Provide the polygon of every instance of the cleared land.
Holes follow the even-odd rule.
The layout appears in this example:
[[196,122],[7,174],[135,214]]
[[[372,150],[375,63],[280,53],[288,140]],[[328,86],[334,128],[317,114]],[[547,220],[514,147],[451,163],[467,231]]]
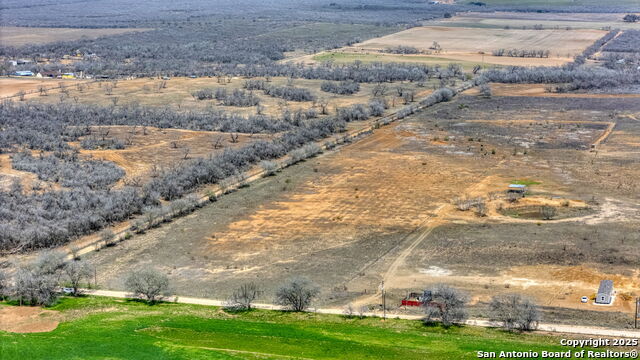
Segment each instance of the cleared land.
[[[64,319],[56,330],[37,334],[17,334],[0,331],[0,338],[7,345],[2,348],[3,357],[39,359],[98,358],[125,358],[148,359],[171,358],[208,359],[286,359],[293,358],[316,359],[370,359],[373,353],[376,359],[425,359],[477,358],[476,351],[567,351],[559,344],[559,338],[554,336],[506,333],[499,330],[466,326],[444,329],[438,326],[426,327],[420,321],[392,320],[382,321],[376,318],[346,318],[342,316],[253,310],[249,312],[229,313],[213,307],[164,303],[152,306],[133,301],[120,301],[103,298],[64,299],[49,311]],[[0,311],[19,310],[14,307],[3,307]]]
[[483,28],[506,29],[504,28],[521,29],[524,27],[531,29],[536,25],[541,25],[545,29],[591,29],[600,30],[607,28],[633,29],[639,26],[636,24],[623,21],[624,13],[608,13],[604,14],[590,13],[547,13],[543,14],[532,12],[467,12],[458,14],[451,18],[425,22],[429,25],[452,27]]
[[[223,106],[218,100],[198,100],[191,94],[198,90],[210,88],[215,90],[220,88],[225,89],[230,94],[236,89],[242,89],[246,78],[235,77],[219,79],[215,77],[201,77],[199,78],[173,78],[169,80],[146,78],[127,80],[91,82],[78,85],[78,80],[64,81],[67,93],[64,100],[82,104],[113,105],[115,100],[118,106],[136,104],[146,106],[170,106],[180,110],[222,110],[226,112],[242,114],[256,114],[256,106],[243,107]],[[350,95],[340,95],[322,91],[320,87],[324,80],[294,79],[291,84],[286,77],[274,77],[270,79],[269,85],[279,86],[292,85],[296,87],[309,89],[316,98],[326,100],[331,110],[337,107],[343,107],[355,104],[365,104],[372,98],[372,91],[376,84],[372,83],[360,83],[360,91]],[[264,114],[276,116],[281,114],[283,109],[294,111],[298,109],[308,109],[317,104],[311,101],[288,101],[266,95],[261,91],[255,89],[252,93],[260,99]],[[12,95],[28,86],[36,92],[40,84],[49,84],[48,80],[28,80],[16,78],[4,79],[3,90]],[[415,92],[416,98],[423,97],[432,91],[432,86],[437,80],[432,80],[421,87],[416,83],[388,83],[387,96],[391,102],[396,85]],[[26,96],[27,100],[46,103],[55,103],[60,101],[61,90],[54,88],[43,97],[37,92]],[[396,99],[396,104],[400,104],[402,100]]]
[[54,92],[59,88],[60,84],[67,85],[80,83],[85,81],[79,80],[44,79],[32,77],[24,78],[17,78],[15,77],[11,78],[0,78],[0,97],[10,97],[14,96],[19,92],[24,90],[26,98],[29,94],[36,93],[42,86],[50,92]]
[[[490,54],[492,50],[501,49],[522,48],[544,50],[549,50],[553,57],[570,57],[579,53],[605,34],[605,31],[595,30],[508,30],[465,28],[452,28],[432,26],[414,28],[375,39],[368,40],[354,46],[358,48],[380,50],[396,46],[412,46],[427,52],[434,41],[438,42],[443,49],[438,56],[445,57],[457,54],[465,54],[483,52]],[[486,61],[491,63],[493,59]]]
[[16,27],[2,26],[0,29],[0,45],[5,46],[20,46],[28,44],[41,44],[62,41],[70,41],[85,38],[96,38],[101,36],[116,35],[130,32],[147,31],[150,29],[132,28],[48,28],[26,27]]
[[[108,288],[119,288],[126,269],[151,263],[169,273],[179,294],[225,299],[237,283],[252,280],[264,285],[266,301],[279,282],[294,274],[307,275],[323,287],[322,303],[342,305],[350,301],[377,306],[380,300],[377,290],[380,280],[385,279],[392,308],[409,291],[418,291],[433,282],[450,282],[472,293],[475,314],[482,316],[491,295],[502,292],[523,292],[536,297],[551,320],[596,325],[626,326],[630,320],[630,298],[640,290],[638,220],[638,169],[640,128],[638,103],[632,98],[495,97],[488,99],[465,95],[451,104],[442,104],[392,126],[378,130],[372,136],[346,148],[307,161],[225,197],[191,215],[89,257],[98,267],[98,281]],[[579,303],[580,296],[591,296],[603,278],[613,278],[620,295],[612,308]],[[498,195],[514,179],[532,184],[530,196],[512,205]],[[452,199],[466,196],[487,198],[487,217],[456,209]],[[554,206],[558,217],[546,221],[536,217],[541,206]],[[592,153],[590,145],[599,139],[612,121],[617,124],[612,134]]]
[[[307,55],[285,60],[310,64],[327,61],[346,63],[355,61],[370,62],[409,62],[444,65],[457,62],[469,70],[475,65],[490,64],[508,66],[557,66],[572,61],[574,57],[607,32],[603,30],[597,30],[592,27],[583,29],[559,29],[549,25],[544,30],[524,29],[513,26],[509,29],[486,26],[466,26],[462,23],[456,25],[457,17],[450,22],[440,21],[432,23],[428,26],[417,27],[381,37],[372,39],[350,46],[323,52],[313,55]],[[500,49],[549,50],[549,56],[545,58],[496,56],[491,55],[493,50]],[[415,47],[421,54],[390,54],[385,51],[399,46]],[[435,41],[442,49],[436,52],[432,47]]]

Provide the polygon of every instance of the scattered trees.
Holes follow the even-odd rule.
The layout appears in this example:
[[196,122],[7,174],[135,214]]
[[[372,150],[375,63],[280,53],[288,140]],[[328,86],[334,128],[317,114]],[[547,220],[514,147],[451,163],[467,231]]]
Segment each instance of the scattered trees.
[[550,50],[534,49],[497,49],[492,51],[492,55],[500,57],[503,56],[513,57],[536,58],[548,58],[550,54]]
[[506,295],[497,295],[493,297],[490,303],[491,320],[499,322],[504,329],[511,331],[516,329],[522,331],[529,331],[537,328],[540,318],[540,312],[536,304],[530,299],[518,294],[508,294]]
[[152,268],[143,268],[143,269],[131,271],[127,276],[124,284],[126,288],[134,297],[141,298],[152,304],[160,300],[165,296],[169,296],[169,280],[166,275]]
[[627,14],[623,17],[623,21],[628,22],[635,22],[640,21],[640,15],[632,14]]
[[425,314],[424,322],[429,323],[439,320],[446,328],[454,324],[463,322],[467,318],[466,303],[468,299],[467,295],[460,291],[446,284],[438,284],[426,290],[427,294],[431,293],[431,301],[424,302]]
[[360,86],[358,83],[351,81],[344,81],[338,82],[324,81],[321,85],[321,90],[327,92],[343,95],[350,95],[355,93],[360,90]]
[[275,302],[280,305],[281,305],[290,310],[299,312],[307,309],[313,300],[319,293],[318,287],[309,280],[303,277],[294,277],[280,286],[276,293],[276,297]]
[[422,51],[412,46],[408,46],[398,45],[399,46],[392,47],[385,49],[385,52],[389,53],[398,54],[418,54]]

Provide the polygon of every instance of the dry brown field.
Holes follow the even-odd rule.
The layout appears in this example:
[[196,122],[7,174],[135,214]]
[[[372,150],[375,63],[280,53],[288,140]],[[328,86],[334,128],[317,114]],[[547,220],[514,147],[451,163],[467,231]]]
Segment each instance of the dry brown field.
[[[603,36],[607,32],[599,30],[540,30],[492,29],[453,27],[424,26],[410,29],[357,44],[353,47],[368,50],[382,50],[396,46],[411,46],[427,52],[434,41],[438,42],[443,50],[436,56],[443,57],[457,56],[452,59],[460,60],[479,61],[479,53],[491,54],[491,50],[502,49],[528,49],[549,50],[551,54],[550,58],[542,59],[552,62],[556,57],[566,60],[581,52],[596,40]],[[539,59],[531,59],[509,58],[517,62],[512,65],[524,65],[523,61],[532,60],[532,65],[538,65]],[[492,56],[484,55],[485,62],[492,63],[499,60],[503,62],[510,59],[496,59]]]
[[61,83],[66,86],[70,85],[74,85],[81,82],[85,82],[84,80],[52,79],[47,79],[32,77],[4,77],[0,79],[0,97],[12,97],[21,91],[23,91],[27,94],[26,98],[31,96],[34,93],[38,92],[39,88],[42,87],[48,89],[48,92],[55,92]]
[[[357,61],[368,62],[411,62],[445,66],[451,63],[457,63],[468,69],[476,65],[523,66],[557,66],[572,61],[573,57],[604,35],[606,31],[593,28],[569,29],[555,29],[550,26],[544,30],[520,29],[514,27],[507,29],[496,27],[465,25],[466,23],[450,23],[440,20],[427,26],[417,27],[381,37],[372,39],[350,46],[318,53],[285,59],[284,61],[311,64],[327,61],[342,63]],[[550,50],[550,56],[546,58],[525,58],[501,56],[492,56],[491,52],[498,49],[525,49]],[[398,46],[409,46],[422,50],[422,54],[388,54],[383,51]],[[443,50],[436,52],[430,49],[435,40]]]
[[41,44],[60,41],[68,41],[77,40],[83,38],[96,38],[101,36],[116,35],[130,32],[147,31],[151,29],[125,28],[95,28],[91,29],[85,28],[50,28],[22,27],[0,26],[0,45],[5,46],[21,46],[27,44]]
[[[219,110],[247,115],[256,113],[256,107],[243,107],[223,106],[216,100],[197,100],[191,95],[195,91],[207,88],[225,88],[229,93],[236,89],[241,89],[246,79],[238,77],[227,78],[220,83],[216,77],[192,78],[172,78],[166,81],[153,78],[142,78],[127,80],[91,82],[84,83],[78,87],[78,80],[64,80],[67,92],[63,100],[83,104],[92,104],[112,106],[116,100],[117,106],[136,104],[147,106],[171,106],[179,110]],[[321,91],[322,80],[294,79],[293,86],[309,89],[317,98],[328,101],[330,109],[357,104],[366,104],[370,99],[372,90],[375,84],[360,84],[360,91],[352,95],[339,95]],[[262,91],[254,91],[264,107],[264,114],[276,116],[285,108],[292,110],[312,108],[315,104],[311,101],[295,102],[264,95]],[[36,90],[43,82],[12,78],[5,80],[3,89],[12,95],[26,86]],[[45,103],[56,103],[60,101],[61,90],[55,88],[42,97],[38,92],[26,95],[26,100]],[[432,91],[431,82],[422,88],[414,83],[402,83],[388,84],[389,95],[395,92],[395,87],[399,86],[416,91],[416,97],[425,96]],[[276,77],[270,80],[273,85],[285,86],[288,82],[288,78]],[[160,83],[165,83],[167,87],[159,89]],[[107,92],[107,86],[112,88],[111,94]],[[10,89],[15,86],[15,92]],[[389,100],[394,102],[390,95]],[[400,100],[395,100],[399,105]]]
[[591,29],[600,30],[606,28],[633,29],[638,27],[638,24],[629,23],[622,20],[625,13],[546,13],[542,15],[538,13],[516,12],[468,12],[464,13],[460,13],[453,17],[448,19],[439,19],[435,21],[427,21],[426,24],[431,25],[451,27],[492,28],[497,28],[504,29],[505,27],[516,28],[526,27],[531,28],[535,25],[541,25],[547,29],[551,29],[555,28],[564,29],[568,27],[572,29]]
[[[393,125],[377,130],[373,135],[337,151],[331,151],[252,184],[188,216],[90,257],[98,267],[100,280],[109,288],[120,288],[124,269],[153,263],[168,273],[180,294],[224,299],[239,282],[256,281],[266,289],[263,301],[271,301],[271,292],[281,280],[298,273],[309,277],[322,286],[322,304],[338,306],[351,302],[377,306],[380,302],[379,284],[384,279],[393,311],[412,311],[398,308],[399,301],[409,291],[418,291],[431,283],[446,282],[467,290],[473,297],[472,313],[482,315],[492,294],[518,291],[533,296],[544,308],[545,314],[555,321],[596,325],[627,326],[631,309],[629,297],[640,293],[640,274],[638,270],[640,209],[639,205],[640,109],[633,98],[501,97],[460,96],[455,102],[439,105]],[[613,307],[603,307],[579,303],[580,296],[592,296],[603,278],[613,278],[619,295]],[[488,210],[486,216],[479,216],[473,211],[459,211],[453,200],[457,197],[484,197]],[[512,205],[501,194],[514,179],[530,183],[530,195]],[[543,220],[536,215],[543,204],[559,211],[553,220]],[[601,137],[610,122],[617,124],[613,131],[593,152],[589,146]]]

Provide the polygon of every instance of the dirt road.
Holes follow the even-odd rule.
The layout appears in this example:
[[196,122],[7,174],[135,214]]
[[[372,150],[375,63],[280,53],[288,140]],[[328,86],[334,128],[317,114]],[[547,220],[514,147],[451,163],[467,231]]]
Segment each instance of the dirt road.
[[[539,324],[538,331],[586,335],[592,335],[612,337],[640,338],[640,330],[619,330],[595,327],[591,327],[544,323]],[[226,302],[219,300],[188,297],[182,297],[173,295],[167,298],[167,301],[179,303],[212,306],[224,306]],[[128,298],[127,293],[122,291],[98,290],[84,290],[85,294],[117,298]],[[491,321],[480,319],[470,319],[466,321],[466,325],[485,327],[496,327],[497,325]],[[307,311],[317,313],[342,315],[344,310],[335,308],[311,308]],[[387,313],[387,317],[409,320],[419,320],[423,318],[418,315],[395,314]],[[283,310],[282,306],[271,304],[257,303],[252,305],[256,308],[271,310]],[[381,313],[370,312],[362,315],[369,317],[380,317]]]

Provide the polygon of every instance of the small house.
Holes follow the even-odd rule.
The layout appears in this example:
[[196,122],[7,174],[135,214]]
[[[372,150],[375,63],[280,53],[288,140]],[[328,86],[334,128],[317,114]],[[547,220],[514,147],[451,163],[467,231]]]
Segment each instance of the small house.
[[34,76],[34,73],[32,71],[26,70],[24,71],[17,71],[15,72],[15,76]]
[[527,190],[527,186],[522,184],[509,184],[507,189],[507,193],[515,193],[524,196]]
[[596,296],[595,303],[598,304],[611,304],[613,299],[613,280],[601,280],[598,291]]

